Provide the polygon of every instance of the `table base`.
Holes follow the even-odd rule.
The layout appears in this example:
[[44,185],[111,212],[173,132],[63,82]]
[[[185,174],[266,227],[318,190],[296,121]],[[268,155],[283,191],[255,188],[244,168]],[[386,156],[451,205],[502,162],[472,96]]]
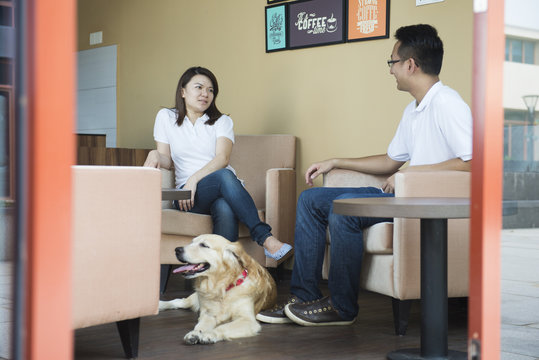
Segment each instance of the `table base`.
[[467,359],[467,353],[458,351],[448,350],[447,356],[443,356],[435,357],[433,356],[429,357],[425,357],[421,356],[421,352],[419,348],[417,349],[404,349],[391,352],[387,354],[387,359],[390,360],[463,360]]

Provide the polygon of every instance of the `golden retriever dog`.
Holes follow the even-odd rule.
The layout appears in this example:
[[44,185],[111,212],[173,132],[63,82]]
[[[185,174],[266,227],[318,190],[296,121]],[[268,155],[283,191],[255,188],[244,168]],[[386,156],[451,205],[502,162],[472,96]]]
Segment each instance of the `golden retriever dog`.
[[276,284],[268,271],[246,253],[239,242],[231,242],[221,236],[208,234],[196,237],[188,246],[175,248],[176,256],[179,261],[188,264],[175,270],[174,273],[180,273],[187,279],[195,278],[194,286],[195,292],[187,298],[159,302],[159,310],[188,308],[199,312],[198,322],[193,330],[185,335],[184,342],[188,344],[211,344],[219,341],[254,336],[260,331],[261,327],[255,318],[257,313],[274,305],[276,297]]

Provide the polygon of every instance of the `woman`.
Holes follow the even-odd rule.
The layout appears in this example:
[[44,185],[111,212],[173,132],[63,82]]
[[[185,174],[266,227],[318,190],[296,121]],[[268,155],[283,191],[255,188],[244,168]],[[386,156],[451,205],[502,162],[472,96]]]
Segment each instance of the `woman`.
[[181,76],[177,87],[175,109],[161,109],[157,114],[154,129],[154,138],[158,148],[149,153],[144,166],[169,169],[174,166],[176,187],[191,190],[191,199],[173,202],[177,210],[211,215],[214,227],[213,232],[235,242],[238,237],[238,219],[247,226],[254,241],[264,247],[266,256],[280,261],[291,249],[290,245],[279,241],[271,233],[271,227],[260,220],[254,202],[237,177],[234,170],[229,164],[234,138],[232,119],[218,110],[215,103],[218,92],[218,81],[210,70],[200,67],[191,67]]

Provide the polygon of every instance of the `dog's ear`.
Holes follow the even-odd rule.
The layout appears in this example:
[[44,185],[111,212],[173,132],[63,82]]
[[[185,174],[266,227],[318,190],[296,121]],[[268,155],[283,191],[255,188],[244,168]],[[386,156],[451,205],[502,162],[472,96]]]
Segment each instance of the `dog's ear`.
[[232,266],[236,266],[239,264],[242,268],[244,265],[241,256],[240,258],[242,249],[237,245],[234,243],[230,243],[232,244],[227,245],[224,249],[223,257],[224,261]]

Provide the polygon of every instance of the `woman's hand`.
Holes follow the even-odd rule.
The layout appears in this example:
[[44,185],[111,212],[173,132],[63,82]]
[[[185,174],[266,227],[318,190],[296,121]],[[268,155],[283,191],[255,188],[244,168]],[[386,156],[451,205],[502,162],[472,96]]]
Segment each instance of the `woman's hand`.
[[148,167],[160,168],[161,166],[161,158],[159,152],[156,150],[151,150],[148,154],[148,155],[143,166]]
[[332,160],[328,160],[321,162],[312,164],[307,170],[305,174],[305,180],[308,185],[311,186],[313,185],[313,180],[320,175],[328,172],[333,169],[334,165]]
[[183,188],[185,190],[190,190],[191,192],[191,199],[187,200],[178,200],[180,211],[187,211],[191,210],[194,206],[194,202],[195,194],[196,193],[198,180],[192,176],[187,180]]

